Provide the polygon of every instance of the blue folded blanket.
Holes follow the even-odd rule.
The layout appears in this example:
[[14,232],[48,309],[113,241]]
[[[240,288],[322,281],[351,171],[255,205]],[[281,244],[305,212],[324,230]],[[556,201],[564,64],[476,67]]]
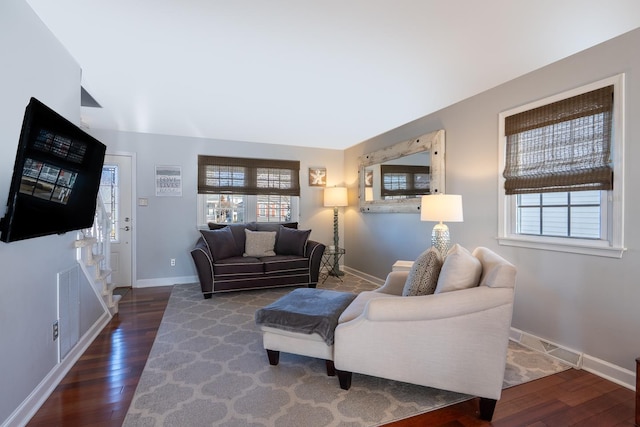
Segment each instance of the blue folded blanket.
[[333,345],[335,329],[338,323],[338,318],[348,305],[355,299],[356,295],[351,293],[311,288],[298,288],[269,305],[257,310],[255,314],[256,324],[280,329],[292,332],[309,334],[316,333],[320,335],[328,346]]

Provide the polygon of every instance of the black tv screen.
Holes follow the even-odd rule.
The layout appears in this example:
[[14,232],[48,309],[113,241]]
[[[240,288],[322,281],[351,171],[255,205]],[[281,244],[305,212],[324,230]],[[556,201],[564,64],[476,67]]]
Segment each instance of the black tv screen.
[[25,112],[14,167],[5,216],[0,221],[0,241],[8,242],[77,230],[92,227],[94,217],[106,146],[54,111],[35,98],[31,98]]

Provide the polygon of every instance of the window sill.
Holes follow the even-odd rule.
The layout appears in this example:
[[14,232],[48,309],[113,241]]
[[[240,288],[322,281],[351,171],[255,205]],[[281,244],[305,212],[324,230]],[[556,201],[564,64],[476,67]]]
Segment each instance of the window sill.
[[589,241],[567,242],[567,239],[546,237],[510,236],[508,237],[498,237],[498,241],[499,245],[520,247],[543,250],[597,256],[621,259],[626,248],[608,246],[607,242],[597,241]]

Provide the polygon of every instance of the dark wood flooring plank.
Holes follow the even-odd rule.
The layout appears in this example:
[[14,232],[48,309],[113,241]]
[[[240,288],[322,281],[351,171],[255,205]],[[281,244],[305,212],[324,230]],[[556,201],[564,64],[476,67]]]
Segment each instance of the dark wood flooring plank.
[[[171,286],[128,290],[121,301],[119,314],[114,317],[74,366],[27,426],[80,426],[103,427],[120,426],[124,419],[157,332],[171,291]],[[584,371],[572,369],[560,373],[504,390],[496,408],[492,424],[478,419],[478,398],[389,424],[394,427],[477,427],[490,426],[509,427],[513,426],[546,427],[557,426],[634,427],[635,395],[632,391]]]
[[120,426],[124,419],[160,324],[172,287],[130,289],[120,301],[119,312],[108,324],[80,358],[28,424],[28,426]]

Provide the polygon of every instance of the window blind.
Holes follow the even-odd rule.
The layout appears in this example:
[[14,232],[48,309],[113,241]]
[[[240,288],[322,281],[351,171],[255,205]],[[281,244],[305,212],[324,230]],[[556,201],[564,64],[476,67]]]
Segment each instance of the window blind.
[[234,194],[257,195],[279,195],[300,196],[299,176],[300,162],[283,160],[242,158],[198,155],[198,194]]
[[596,190],[609,190],[613,188],[613,172],[610,159],[613,109],[613,85],[602,88],[510,116],[505,118],[506,154],[504,175],[505,181],[505,194],[516,194],[567,191]]
[[381,165],[381,194],[383,197],[388,196],[407,196],[411,197],[430,193],[430,183],[429,166],[390,165]]

